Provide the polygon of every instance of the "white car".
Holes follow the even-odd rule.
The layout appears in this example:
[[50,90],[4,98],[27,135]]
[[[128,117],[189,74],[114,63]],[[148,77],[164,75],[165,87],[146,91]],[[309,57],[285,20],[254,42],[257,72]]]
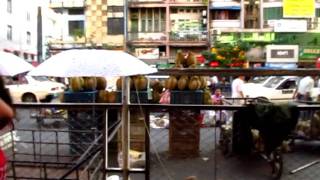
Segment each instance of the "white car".
[[13,102],[37,102],[44,101],[46,102],[58,97],[60,94],[64,92],[65,88],[66,88],[64,84],[52,81],[45,77],[36,77],[25,75],[27,76],[21,76],[18,78],[5,77],[6,83],[6,88],[8,88],[11,96],[13,100]]
[[[273,76],[269,78],[261,85],[244,84],[243,91],[245,97],[253,98],[257,98],[257,97],[266,99],[272,101],[283,101],[281,100],[288,101],[293,100],[293,95],[297,86],[299,79],[299,77],[293,76]],[[319,88],[313,88],[313,90],[311,96],[315,99],[317,96],[319,92]]]

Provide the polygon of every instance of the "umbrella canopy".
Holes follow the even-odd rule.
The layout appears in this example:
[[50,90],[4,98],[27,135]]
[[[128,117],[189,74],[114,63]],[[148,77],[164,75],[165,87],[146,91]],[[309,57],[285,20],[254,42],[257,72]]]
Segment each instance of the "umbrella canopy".
[[68,77],[87,76],[101,76],[106,77],[123,76],[127,76],[141,74],[148,74],[152,73],[157,72],[157,69],[151,67],[139,59],[129,54],[122,51],[107,50],[87,49],[75,49],[61,52],[51,57],[29,72],[29,75],[36,76]]
[[13,54],[1,51],[0,52],[0,75],[5,76],[14,76],[18,74],[26,72],[32,70],[34,67],[32,65],[21,58]]

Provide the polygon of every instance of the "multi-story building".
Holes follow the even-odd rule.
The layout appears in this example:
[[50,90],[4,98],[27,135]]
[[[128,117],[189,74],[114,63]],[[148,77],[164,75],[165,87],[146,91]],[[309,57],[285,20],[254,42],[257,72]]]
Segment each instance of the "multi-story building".
[[59,39],[50,40],[49,47],[50,52],[73,48],[92,48],[123,49],[124,41],[124,20],[123,1],[115,0],[75,0],[49,0],[49,7],[53,9],[56,13],[60,14],[61,22],[63,26],[61,38]]
[[[126,1],[120,0],[49,0],[51,8],[60,14],[63,27],[61,39],[55,42],[51,41],[50,45],[51,49],[55,48],[62,49],[78,47],[96,47],[118,49],[124,49],[132,53],[150,63],[155,63],[161,61],[173,60],[177,50],[190,51],[199,53],[212,47],[215,42],[234,42],[238,40],[246,41],[261,45],[273,43],[280,44],[299,44],[302,52],[307,48],[307,52],[319,52],[320,41],[318,40],[320,28],[320,0],[313,1],[309,0],[298,1],[284,0],[173,0],[130,0]],[[304,6],[299,6],[293,3],[304,3]],[[307,7],[307,8],[297,10],[297,7]]]
[[209,5],[210,13],[209,19],[210,25],[211,44],[217,41],[224,42],[231,42],[239,40],[242,40],[263,46],[267,44],[295,44],[299,45],[300,53],[299,59],[308,59],[315,60],[315,57],[320,57],[320,41],[317,40],[320,36],[320,0],[306,0],[301,1],[287,0],[233,0],[212,0]]
[[[261,45],[273,43],[284,44],[300,44],[302,49],[308,45],[314,45],[312,52],[319,52],[320,41],[317,40],[319,36],[320,26],[319,20],[320,16],[320,0],[313,1],[307,0],[302,2],[298,1],[283,0],[213,0],[209,1],[193,0],[129,0],[128,7],[128,33],[127,44],[130,50],[140,57],[143,58],[157,61],[157,59],[173,59],[178,49],[181,49],[186,51],[191,50],[196,53],[209,48],[216,42],[234,42],[238,40],[242,40]],[[296,10],[291,10],[300,6],[295,5],[294,2],[299,3],[304,3],[308,8]],[[283,10],[285,7],[289,13],[296,12],[295,17],[285,14]],[[309,12],[308,16],[302,15]]]
[[191,50],[194,52],[199,52],[208,48],[209,44],[208,38],[207,23],[208,6],[206,0],[128,0],[128,32],[127,45],[130,51],[134,53],[140,58],[145,59],[151,63],[160,59],[161,60],[174,59],[173,57],[179,49],[186,51]]
[[29,62],[36,62],[37,60],[37,2],[32,0],[17,1],[13,0],[2,0],[0,3],[0,15],[1,19],[0,24],[0,51],[4,51],[13,53],[18,56],[22,57],[24,59]]

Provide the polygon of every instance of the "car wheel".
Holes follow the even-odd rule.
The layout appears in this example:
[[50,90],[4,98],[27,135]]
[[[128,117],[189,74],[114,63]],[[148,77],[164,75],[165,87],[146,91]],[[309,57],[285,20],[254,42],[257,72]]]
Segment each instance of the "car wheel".
[[26,95],[25,93],[22,97],[22,102],[37,102],[36,96],[34,94],[28,93]]
[[266,103],[270,102],[268,98],[264,97],[257,97],[258,102],[265,103]]

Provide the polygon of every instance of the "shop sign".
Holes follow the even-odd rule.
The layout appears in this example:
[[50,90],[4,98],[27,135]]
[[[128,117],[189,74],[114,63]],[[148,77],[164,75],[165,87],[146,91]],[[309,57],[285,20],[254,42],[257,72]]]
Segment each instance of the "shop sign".
[[287,20],[281,19],[283,20],[276,20],[273,22],[274,32],[307,32],[307,21],[305,20]]
[[159,48],[136,48],[135,51],[136,56],[141,59],[159,59]]
[[315,0],[283,0],[283,17],[288,18],[310,18],[315,17]]
[[293,63],[298,62],[298,59],[299,49],[298,45],[267,45],[266,48],[266,56],[267,54],[266,62],[279,63],[285,63],[283,62],[290,63],[288,62]]
[[301,48],[299,56],[300,59],[317,59],[315,58],[320,57],[320,48],[314,47],[303,47],[305,48]]

